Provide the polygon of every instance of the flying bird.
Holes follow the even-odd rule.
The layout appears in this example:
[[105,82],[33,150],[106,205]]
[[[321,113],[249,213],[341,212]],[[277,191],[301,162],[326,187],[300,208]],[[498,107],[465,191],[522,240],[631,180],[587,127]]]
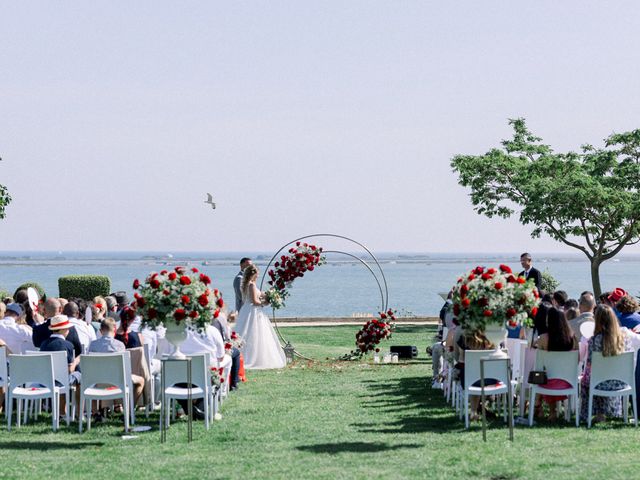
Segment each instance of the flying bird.
[[203,203],[208,204],[210,204],[212,208],[212,209],[216,209],[216,205],[213,201],[213,198],[211,194],[209,193],[207,193],[207,200]]

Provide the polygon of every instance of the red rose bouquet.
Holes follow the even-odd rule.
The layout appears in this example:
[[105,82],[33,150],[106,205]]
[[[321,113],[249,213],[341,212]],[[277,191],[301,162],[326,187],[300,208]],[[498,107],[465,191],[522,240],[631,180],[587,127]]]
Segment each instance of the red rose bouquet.
[[281,256],[279,260],[274,263],[274,269],[267,271],[270,278],[268,284],[272,287],[265,294],[266,298],[274,309],[278,309],[284,306],[284,302],[289,293],[288,290],[295,279],[303,277],[306,272],[313,271],[316,267],[326,263],[326,259],[322,254],[323,248],[305,243],[297,242],[295,247],[290,248],[287,255]]
[[356,334],[356,349],[349,354],[341,358],[343,359],[353,359],[360,358],[374,350],[379,351],[377,345],[384,339],[390,338],[395,327],[395,311],[390,309],[386,312],[379,312],[378,317],[368,320],[364,325]]
[[511,268],[506,265],[501,265],[497,268],[486,268],[479,266],[458,279],[457,283],[453,290],[453,312],[464,329],[475,331],[485,331],[488,324],[494,324],[513,328],[517,326],[530,326],[532,322],[531,318],[535,315],[539,301],[539,294],[532,279],[527,281],[522,277],[517,277],[513,275]]
[[161,324],[167,327],[167,322],[194,328],[202,333],[213,318],[217,318],[224,303],[219,291],[210,288],[211,280],[207,275],[198,272],[198,268],[192,268],[189,272],[183,267],[176,267],[174,271],[169,272],[165,270],[159,273],[152,272],[142,284],[137,278],[133,283],[135,304],[142,319],[142,325],[154,329]]

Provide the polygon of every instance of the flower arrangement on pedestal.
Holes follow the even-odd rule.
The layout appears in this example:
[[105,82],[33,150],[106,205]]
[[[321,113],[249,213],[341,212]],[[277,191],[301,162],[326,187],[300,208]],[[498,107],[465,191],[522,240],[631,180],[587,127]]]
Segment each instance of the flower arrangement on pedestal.
[[453,312],[464,329],[470,331],[481,331],[486,332],[488,326],[493,325],[503,327],[532,326],[532,317],[536,314],[539,301],[539,293],[532,280],[527,281],[524,277],[515,277],[508,265],[500,265],[498,269],[478,266],[467,274],[459,278],[453,290]]
[[187,269],[179,266],[172,271],[163,270],[159,273],[153,272],[148,276],[143,284],[137,278],[133,283],[135,302],[138,312],[142,319],[141,324],[155,330],[162,323],[166,328],[175,325],[183,329],[188,328],[195,329],[202,333],[213,318],[217,318],[224,303],[222,296],[218,290],[210,288],[211,280],[207,275],[200,273],[197,268]]
[[268,270],[270,289],[265,292],[265,296],[274,310],[281,308],[285,305],[285,300],[289,294],[288,290],[295,279],[303,277],[306,272],[312,271],[317,267],[326,263],[326,258],[322,254],[323,248],[305,243],[297,242],[295,247],[290,248],[287,255],[282,255],[279,261],[274,262],[274,269]]

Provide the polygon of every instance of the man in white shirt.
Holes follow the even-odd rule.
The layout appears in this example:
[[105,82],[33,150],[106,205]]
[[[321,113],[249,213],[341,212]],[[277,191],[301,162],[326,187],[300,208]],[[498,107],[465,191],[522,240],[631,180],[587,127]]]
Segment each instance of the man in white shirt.
[[18,304],[14,303],[8,305],[4,318],[0,320],[0,337],[5,343],[10,352],[14,354],[21,354],[28,350],[35,350],[32,339],[32,328],[27,325],[21,325],[16,323],[16,319],[23,313],[22,307]]
[[83,348],[83,353],[88,351],[90,345],[96,338],[96,334],[94,328],[79,318],[79,310],[78,306],[75,302],[71,301],[63,307],[63,314],[67,316],[70,322],[75,328]]
[[180,350],[187,355],[199,353],[210,353],[210,366],[226,368],[231,365],[231,357],[225,354],[224,342],[222,336],[218,330],[211,325],[207,325],[203,334],[193,330],[188,330],[185,342],[180,346]]

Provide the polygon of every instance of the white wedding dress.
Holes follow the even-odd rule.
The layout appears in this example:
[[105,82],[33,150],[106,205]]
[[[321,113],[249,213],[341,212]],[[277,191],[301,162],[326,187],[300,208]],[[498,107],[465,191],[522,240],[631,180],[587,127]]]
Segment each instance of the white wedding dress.
[[[243,291],[243,304],[239,312],[235,330],[243,339],[245,343],[241,350],[244,360],[245,369],[267,369],[284,368],[286,364],[286,358],[275,331],[268,316],[264,312],[262,306],[253,304],[251,300],[251,291],[246,297]],[[257,286],[252,283],[249,288],[257,290]]]

